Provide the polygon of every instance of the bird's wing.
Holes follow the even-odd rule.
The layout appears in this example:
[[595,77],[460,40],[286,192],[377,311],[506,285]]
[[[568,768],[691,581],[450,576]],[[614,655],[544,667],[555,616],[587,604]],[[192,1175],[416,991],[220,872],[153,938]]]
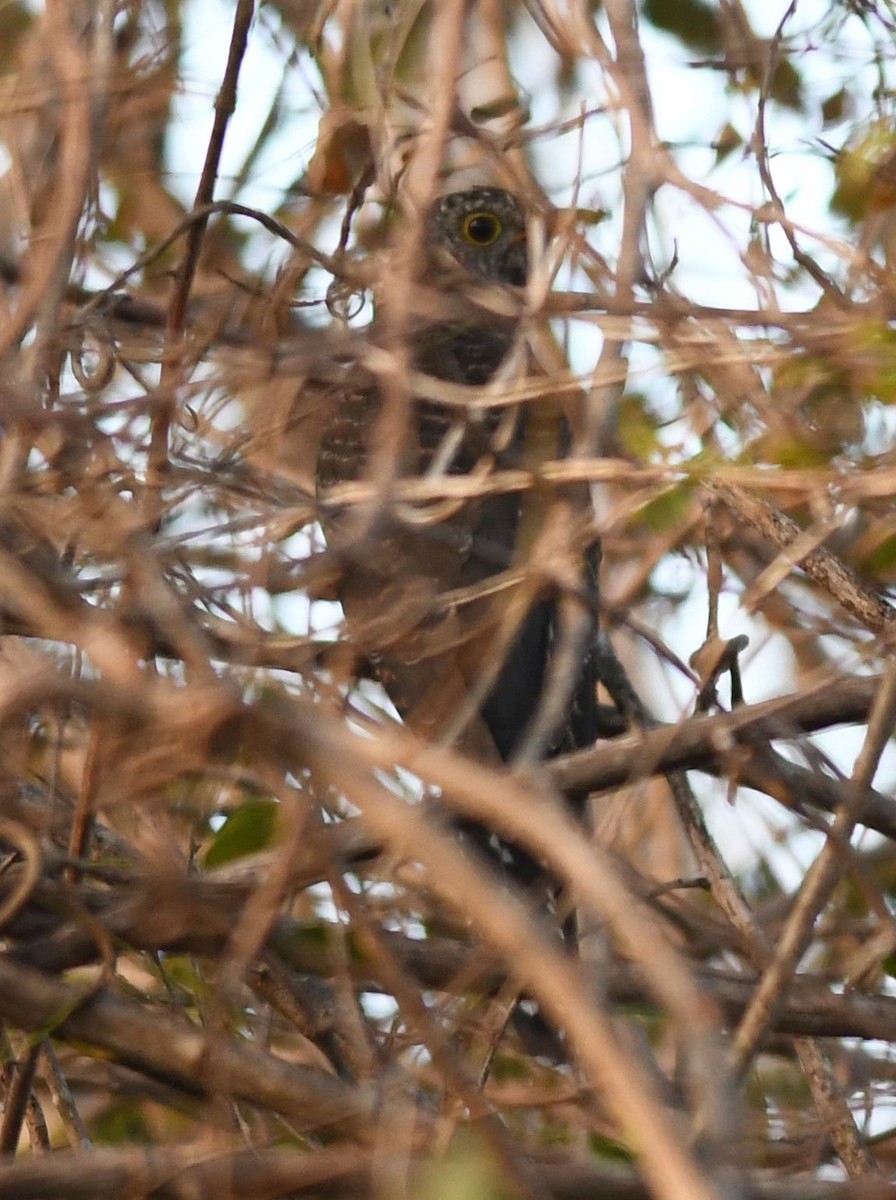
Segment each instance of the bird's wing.
[[[364,510],[332,513],[325,524],[329,546],[338,557],[347,636],[363,658],[372,662],[405,722],[427,738],[452,742],[483,760],[508,760],[519,750],[544,699],[548,681],[555,692],[541,726],[539,758],[569,744],[571,729],[577,741],[591,735],[586,716],[594,707],[584,637],[578,636],[578,663],[566,655],[564,670],[572,673],[564,683],[551,668],[566,643],[557,597],[560,573],[532,567],[533,548],[545,560],[552,554],[550,513],[557,507],[570,511],[571,497],[550,497],[532,490],[479,497],[454,505],[389,506],[365,518]],[[326,486],[362,475],[382,407],[373,384],[334,396],[334,408],[320,447],[319,477]],[[521,413],[518,431],[504,454],[519,466],[557,456],[561,413],[553,406],[550,413],[532,408]],[[421,469],[439,453],[439,437],[450,437],[455,416],[434,403],[420,401],[413,406],[403,470]],[[456,476],[482,465],[482,427],[468,432],[455,449],[451,469]],[[588,609],[587,587],[582,583],[579,608]],[[579,552],[568,545],[553,548],[557,555]],[[566,720],[574,711],[579,714],[574,729]]]

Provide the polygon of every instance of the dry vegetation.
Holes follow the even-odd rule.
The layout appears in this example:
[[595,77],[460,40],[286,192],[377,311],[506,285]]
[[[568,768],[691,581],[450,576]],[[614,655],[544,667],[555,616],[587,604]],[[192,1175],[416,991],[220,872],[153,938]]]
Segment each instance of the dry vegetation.
[[[0,564],[0,1035],[3,1045],[0,1197],[367,1197],[424,1200],[878,1196],[890,1193],[894,1140],[896,805],[888,746],[896,721],[896,612],[885,596],[896,570],[893,111],[894,15],[885,0],[771,6],[697,0],[560,4],[511,0],[204,4],[191,0],[10,0],[0,7],[2,94]],[[524,309],[530,366],[462,403],[563,404],[575,429],[571,456],[515,471],[345,485],[343,502],[393,505],[425,522],[440,505],[504,489],[552,498],[570,480],[591,482],[603,556],[599,663],[609,738],[538,767],[492,767],[407,730],[390,710],[329,600],[338,570],[319,533],[314,471],[319,387],[357,359],[388,373],[365,337],[369,293],[409,271],[395,196],[422,200],[476,180],[516,191],[532,214],[533,269]],[[516,837],[567,882],[584,926],[579,956],[567,956],[548,920],[460,849],[437,808],[471,814]],[[537,1055],[512,1018],[522,992],[565,1034],[566,1054]],[[671,99],[654,80],[691,78],[698,141],[668,141]],[[557,800],[582,787],[592,791],[593,831],[584,835]],[[186,99],[206,102],[203,141],[179,141]],[[569,560],[559,547],[529,566],[530,578],[563,579]],[[261,102],[246,75],[259,52],[271,86]],[[816,181],[812,228],[793,162]],[[766,7],[781,8],[777,32],[750,23]],[[217,81],[215,101],[195,79],[196,64]]]

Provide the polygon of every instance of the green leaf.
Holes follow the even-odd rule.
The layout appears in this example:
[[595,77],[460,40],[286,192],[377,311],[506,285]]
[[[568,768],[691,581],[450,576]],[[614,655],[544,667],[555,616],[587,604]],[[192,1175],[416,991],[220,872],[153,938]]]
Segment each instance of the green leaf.
[[215,837],[204,857],[205,869],[213,869],[233,860],[253,854],[265,849],[271,844],[276,826],[279,807],[274,801],[254,799],[245,803],[231,813]]
[[488,103],[472,107],[470,115],[472,120],[478,124],[513,114],[519,114],[520,119],[525,122],[529,119],[528,111],[521,106],[519,97],[513,94],[505,94]]
[[138,1100],[117,1100],[114,1104],[110,1104],[104,1111],[94,1118],[91,1131],[94,1139],[98,1144],[114,1146],[125,1143],[151,1144],[153,1140],[144,1103]]
[[744,145],[744,140],[741,134],[731,123],[727,123],[720,131],[712,143],[712,147],[716,153],[715,165],[719,165],[723,161],[732,153]]
[[874,576],[891,576],[896,565],[896,533],[887,537],[882,541],[862,560],[861,565],[863,573]]
[[421,1172],[418,1186],[413,1193],[420,1200],[502,1200],[507,1194],[499,1182],[499,1175],[492,1156],[485,1147],[465,1131],[459,1131],[445,1156],[425,1166]]
[[685,517],[693,501],[693,486],[689,481],[668,488],[644,505],[637,515],[637,520],[653,532],[659,533],[674,527]]
[[619,438],[626,451],[640,461],[649,461],[655,454],[658,448],[656,423],[647,409],[644,398],[636,394],[629,394],[622,398],[618,414],[617,429]]
[[702,0],[645,0],[642,9],[643,16],[657,28],[673,35],[690,48],[706,53],[719,52],[722,48],[722,29],[718,9]]
[[849,115],[853,107],[852,95],[845,87],[841,88],[823,101],[821,108],[824,125],[829,126],[838,123]]
[[783,106],[799,112],[804,111],[804,95],[802,78],[794,65],[787,59],[780,59],[775,66],[769,86],[769,93],[772,98]]
[[623,1144],[607,1136],[596,1133],[591,1133],[588,1139],[589,1147],[596,1158],[606,1161],[628,1163],[633,1161],[633,1155]]
[[879,195],[880,171],[894,152],[896,141],[892,127],[886,122],[879,121],[872,124],[864,133],[860,140],[844,148],[835,161],[836,188],[830,203],[831,210],[854,221],[862,219],[874,203],[882,200]]

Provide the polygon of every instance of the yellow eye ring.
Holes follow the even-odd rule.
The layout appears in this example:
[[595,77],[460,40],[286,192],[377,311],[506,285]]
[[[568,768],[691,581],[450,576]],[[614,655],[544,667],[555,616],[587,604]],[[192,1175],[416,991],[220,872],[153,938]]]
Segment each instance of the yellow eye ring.
[[461,228],[462,237],[470,244],[482,248],[493,245],[501,235],[503,228],[501,221],[495,214],[487,210],[480,210],[469,214],[464,218]]

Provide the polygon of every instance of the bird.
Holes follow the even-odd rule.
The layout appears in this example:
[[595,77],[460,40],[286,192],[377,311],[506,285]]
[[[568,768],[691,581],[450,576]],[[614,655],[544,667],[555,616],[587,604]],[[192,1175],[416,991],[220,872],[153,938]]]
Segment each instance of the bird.
[[[583,489],[541,497],[530,492],[496,492],[466,501],[412,505],[385,501],[365,513],[330,501],[335,487],[368,476],[390,411],[383,381],[371,371],[331,390],[317,458],[317,493],[327,545],[336,562],[336,587],[351,644],[383,686],[406,724],[427,739],[446,740],[483,763],[513,764],[532,750],[539,759],[594,743],[599,733],[592,645],[597,619],[597,546],[585,540],[574,586],[575,612],[585,619],[563,625],[564,599],[557,587],[530,579],[525,559],[552,504],[573,510],[584,529],[591,503]],[[478,186],[436,197],[423,219],[423,249],[415,281],[428,298],[403,331],[411,374],[470,389],[471,402],[509,366],[519,341],[521,298],[528,276],[527,222],[521,200],[501,187]],[[412,393],[393,467],[398,478],[486,476],[495,470],[533,464],[533,456],[555,457],[567,451],[570,431],[557,404],[540,398],[530,403],[456,406]],[[510,880],[526,888],[545,884],[545,870],[531,854],[472,821],[457,822],[462,838]],[[371,337],[376,343],[379,318],[375,314]]]

